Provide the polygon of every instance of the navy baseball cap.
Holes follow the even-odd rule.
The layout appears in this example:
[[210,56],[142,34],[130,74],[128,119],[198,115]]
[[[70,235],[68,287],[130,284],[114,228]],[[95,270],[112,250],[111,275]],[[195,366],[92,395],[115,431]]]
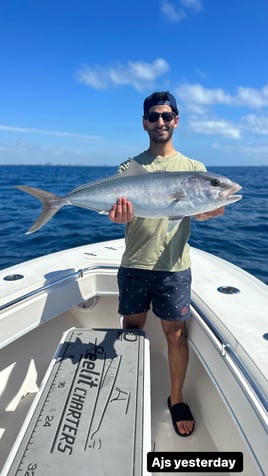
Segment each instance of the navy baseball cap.
[[161,92],[155,92],[149,96],[145,98],[143,106],[144,112],[144,117],[146,117],[151,107],[158,105],[167,105],[171,107],[173,112],[177,115],[178,115],[178,110],[176,100],[174,96],[170,93],[168,91],[165,91]]

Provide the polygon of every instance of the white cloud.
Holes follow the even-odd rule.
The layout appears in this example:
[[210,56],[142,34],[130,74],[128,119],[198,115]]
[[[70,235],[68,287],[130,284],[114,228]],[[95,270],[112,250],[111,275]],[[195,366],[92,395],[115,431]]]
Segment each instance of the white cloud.
[[80,70],[78,71],[77,76],[77,80],[80,82],[92,87],[96,89],[105,89],[108,85],[108,80],[107,75],[105,69],[99,66],[96,66],[95,69],[90,69],[89,67],[85,66]]
[[187,18],[187,14],[185,10],[181,8],[177,7],[172,3],[166,0],[162,2],[161,10],[164,15],[170,22],[174,23],[178,23]]
[[268,136],[268,116],[258,116],[254,114],[248,114],[242,118],[242,122],[243,126],[248,132],[259,135],[264,135]]
[[82,139],[86,139],[92,141],[99,140],[100,138],[99,136],[95,136],[91,135],[83,134],[68,132],[60,131],[56,131],[40,129],[32,128],[28,128],[16,126],[4,125],[0,125],[0,131],[15,132],[23,133],[38,134],[54,136],[63,137],[68,137]]
[[186,8],[193,9],[195,11],[201,11],[202,9],[202,4],[201,0],[181,0],[181,4]]
[[188,18],[189,14],[191,10],[194,12],[198,12],[202,10],[202,4],[201,0],[180,0],[175,3],[171,1],[167,0],[162,0],[161,9],[163,14],[170,22],[174,23],[178,23]]
[[197,113],[204,113],[204,106],[211,106],[217,104],[226,104],[228,105],[232,103],[232,98],[229,94],[225,93],[223,89],[219,88],[213,89],[204,88],[201,84],[183,84],[176,89],[176,93],[178,97],[182,99],[184,104],[186,108]]
[[268,156],[268,144],[250,143],[224,143],[215,142],[210,146],[215,150],[222,152],[228,152],[229,155],[238,156],[236,155],[251,157],[256,161],[256,158],[263,160],[263,164],[267,164],[267,159],[266,162],[263,158]]
[[241,131],[239,126],[229,121],[218,119],[201,119],[200,117],[196,117],[189,120],[189,126],[195,134],[196,133],[221,136],[227,138],[231,138],[236,140],[241,138]]
[[268,84],[261,88],[263,89],[257,90],[253,88],[241,87],[238,88],[238,93],[236,99],[237,103],[243,105],[252,106],[250,107],[256,108],[263,107],[268,105]]
[[239,140],[243,137],[254,136],[263,136],[268,137],[268,115],[259,116],[255,114],[249,114],[241,117],[237,122],[216,118],[212,118],[207,115],[205,117],[200,115],[194,115],[190,116],[188,123],[189,128],[195,133],[209,135],[217,135],[226,138],[230,138],[235,140]]
[[211,89],[203,87],[201,84],[189,84],[185,83],[176,88],[176,93],[177,97],[182,99],[184,104],[187,109],[196,113],[204,113],[207,109],[208,106],[218,105],[239,106],[244,106],[254,108],[260,108],[268,106],[268,85],[265,85],[262,89],[258,90],[253,88],[242,87],[238,87],[236,94],[232,95],[226,92],[221,88],[217,88]]
[[126,65],[118,64],[108,67],[97,66],[93,67],[85,66],[77,72],[76,76],[78,81],[96,89],[104,89],[110,86],[131,85],[137,90],[142,90],[150,86],[152,87],[156,79],[166,73],[170,69],[168,64],[163,58],[159,58],[151,63],[140,61],[135,62],[129,61]]

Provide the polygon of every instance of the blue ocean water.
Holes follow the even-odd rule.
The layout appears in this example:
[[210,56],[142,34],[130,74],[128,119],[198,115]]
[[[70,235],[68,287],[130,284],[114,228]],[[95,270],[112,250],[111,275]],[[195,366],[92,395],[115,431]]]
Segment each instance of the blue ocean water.
[[[100,215],[95,212],[75,207],[64,207],[42,230],[30,235],[25,235],[25,231],[33,224],[40,212],[40,205],[37,200],[14,188],[14,185],[27,185],[45,189],[61,195],[66,194],[78,185],[111,175],[116,171],[116,167],[42,166],[4,166],[0,167],[0,226],[1,230],[0,251],[0,269],[46,254],[76,246],[112,239],[124,237],[124,226],[112,223],[107,216]],[[203,222],[192,221],[191,245],[212,253],[234,263],[268,284],[268,167],[210,167],[209,170],[227,176],[242,185],[243,200],[226,207],[224,216]]]

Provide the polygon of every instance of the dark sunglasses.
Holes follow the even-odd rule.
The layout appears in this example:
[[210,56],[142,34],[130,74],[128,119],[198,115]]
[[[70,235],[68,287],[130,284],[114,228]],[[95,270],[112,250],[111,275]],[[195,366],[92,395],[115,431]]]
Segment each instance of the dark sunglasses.
[[148,114],[147,119],[149,122],[154,123],[158,121],[160,117],[162,118],[164,122],[169,122],[173,120],[176,116],[174,112],[166,112],[160,113],[156,112],[152,112]]

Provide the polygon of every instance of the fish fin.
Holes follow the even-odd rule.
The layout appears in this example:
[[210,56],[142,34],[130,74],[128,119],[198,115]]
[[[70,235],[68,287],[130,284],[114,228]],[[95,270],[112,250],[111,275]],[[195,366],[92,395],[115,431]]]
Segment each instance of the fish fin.
[[171,193],[170,198],[171,200],[177,202],[182,200],[187,196],[182,192],[176,192],[172,194]]
[[89,186],[93,186],[111,182],[118,179],[118,177],[123,176],[133,176],[145,174],[146,174],[150,173],[143,167],[135,161],[131,159],[130,161],[125,164],[127,168],[119,170],[118,172],[111,176],[104,178],[98,179],[95,181],[89,182],[79,186],[75,188],[71,191],[71,193],[75,193],[83,190]]
[[179,226],[182,221],[184,217],[178,216],[180,217],[169,217],[168,222],[166,234],[168,234],[172,232],[175,228],[175,227]]
[[120,175],[128,176],[143,175],[150,173],[144,168],[144,167],[134,160],[132,159],[126,164],[127,166],[127,168],[120,171]]
[[59,196],[49,192],[39,189],[33,187],[25,186],[16,186],[14,187],[25,192],[33,196],[39,200],[42,204],[43,208],[41,214],[37,220],[33,225],[25,234],[30,234],[38,230],[48,222],[59,210],[63,206],[68,203],[66,200]]
[[71,193],[75,193],[80,191],[83,190],[89,186],[92,186],[106,183],[111,182],[118,179],[118,177],[123,176],[133,176],[145,174],[146,174],[150,173],[143,167],[135,161],[131,159],[130,161],[125,164],[126,168],[120,170],[113,175],[105,178],[101,178],[96,180],[96,181],[89,182],[79,186],[72,190]]

